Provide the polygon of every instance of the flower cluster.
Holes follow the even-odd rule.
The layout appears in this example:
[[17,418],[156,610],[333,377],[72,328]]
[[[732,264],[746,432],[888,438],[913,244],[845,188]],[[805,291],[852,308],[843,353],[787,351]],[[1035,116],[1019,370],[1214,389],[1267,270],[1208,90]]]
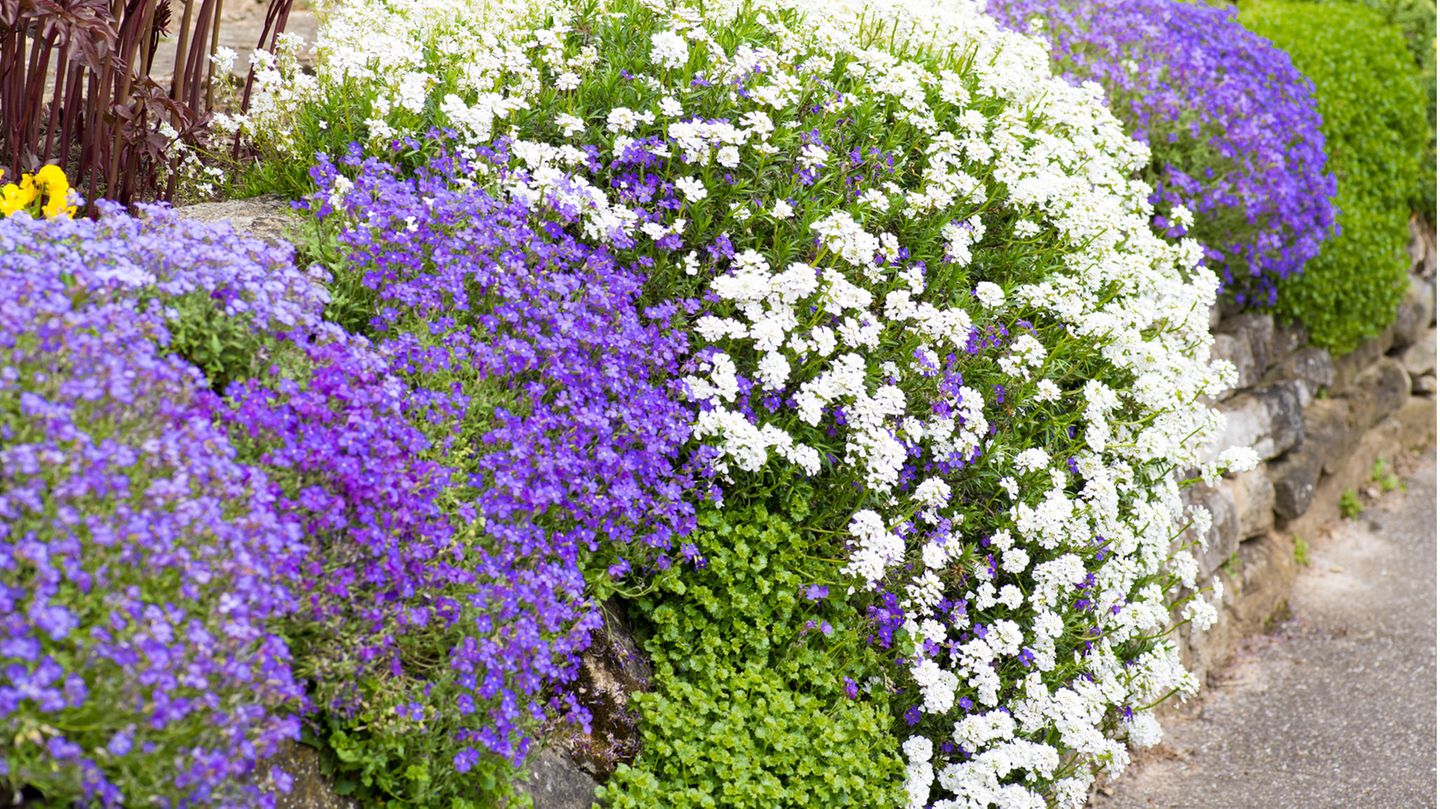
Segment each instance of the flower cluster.
[[[214,418],[221,404],[195,368],[169,351],[165,307],[152,305],[163,287],[199,287],[229,298],[229,308],[266,307],[270,295],[283,288],[214,231],[180,229],[162,214],[145,224],[107,207],[101,221],[47,222],[18,216],[0,223],[0,567],[0,783],[30,786],[52,802],[113,806],[139,795],[183,805],[256,806],[272,800],[240,784],[279,741],[299,735],[294,714],[305,702],[285,643],[270,626],[293,605],[285,584],[302,555],[299,526],[280,514],[263,473],[241,462]],[[228,285],[244,267],[255,271],[240,284]]]
[[1312,83],[1298,72],[1285,52],[1239,25],[1233,8],[1160,0],[990,0],[989,11],[1013,30],[1037,32],[1048,41],[1055,66],[1073,82],[1097,81],[1134,137],[1150,144],[1154,161],[1146,176],[1155,183],[1156,226],[1170,235],[1188,235],[1203,243],[1207,261],[1236,301],[1245,305],[1274,306],[1278,280],[1300,272],[1334,230],[1335,176],[1326,172],[1326,152]]
[[[555,708],[544,700],[572,677],[600,617],[588,595],[581,562],[602,558],[611,576],[622,577],[633,559],[666,567],[694,522],[695,481],[681,451],[690,436],[690,414],[672,393],[674,373],[687,351],[686,335],[671,328],[677,305],[639,306],[644,266],[621,264],[609,250],[584,245],[564,230],[575,216],[539,217],[523,202],[502,202],[464,179],[479,167],[443,154],[412,178],[377,160],[348,160],[353,182],[326,161],[314,170],[320,189],[313,206],[323,226],[334,229],[346,266],[336,287],[370,299],[366,324],[389,368],[410,389],[404,411],[431,439],[454,479],[448,496],[472,536],[455,539],[479,560],[467,597],[453,607],[461,626],[449,659],[463,694],[459,699],[489,708],[460,725],[461,759],[481,750],[520,759],[529,747],[528,729]],[[419,553],[414,541],[397,543],[423,571],[444,570],[444,556]],[[426,702],[449,710],[437,690]],[[396,527],[388,522],[375,537],[394,536]],[[329,463],[316,446],[316,462]],[[570,710],[584,713],[568,696]]]
[[[23,210],[33,217],[50,219],[73,216],[77,209],[71,189],[62,169],[48,164],[33,174],[22,174],[20,183],[8,183],[0,187],[0,216],[9,217]],[[4,171],[0,168],[0,179],[4,178]]]

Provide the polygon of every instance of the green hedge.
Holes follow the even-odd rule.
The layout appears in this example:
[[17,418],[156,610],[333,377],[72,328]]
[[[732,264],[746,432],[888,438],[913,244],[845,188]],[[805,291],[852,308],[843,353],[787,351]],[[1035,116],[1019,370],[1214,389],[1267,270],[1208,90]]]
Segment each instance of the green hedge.
[[1375,11],[1360,5],[1273,2],[1241,6],[1241,22],[1289,52],[1298,69],[1314,81],[1330,163],[1337,177],[1338,234],[1326,243],[1302,275],[1283,282],[1277,309],[1282,316],[1300,321],[1308,328],[1315,343],[1341,353],[1384,329],[1392,320],[1406,285],[1408,220],[1428,135],[1424,98],[1410,52],[1400,31]]

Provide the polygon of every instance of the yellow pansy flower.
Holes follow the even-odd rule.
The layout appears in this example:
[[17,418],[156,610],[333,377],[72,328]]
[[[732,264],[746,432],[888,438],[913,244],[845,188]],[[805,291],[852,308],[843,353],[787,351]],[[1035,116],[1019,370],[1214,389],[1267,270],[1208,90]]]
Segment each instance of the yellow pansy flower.
[[23,175],[20,185],[9,183],[0,188],[0,212],[8,217],[19,211],[27,208],[35,199],[38,194],[32,179],[29,175]]
[[[69,204],[70,186],[61,168],[53,165],[46,165],[33,175],[22,174],[20,184],[11,183],[0,186],[0,215],[8,217],[23,209],[33,216],[43,216],[48,219],[73,216],[78,208]],[[37,205],[43,195],[43,205]],[[0,169],[0,179],[5,174]]]
[[75,207],[67,205],[70,187],[62,169],[54,165],[45,165],[34,176],[35,185],[45,193],[46,199],[42,212],[47,219],[73,215]]

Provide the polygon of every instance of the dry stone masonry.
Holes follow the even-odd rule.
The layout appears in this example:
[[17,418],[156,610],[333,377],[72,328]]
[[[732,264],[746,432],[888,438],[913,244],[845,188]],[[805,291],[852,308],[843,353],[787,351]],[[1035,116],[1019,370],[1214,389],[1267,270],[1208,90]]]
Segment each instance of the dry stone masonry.
[[1236,387],[1216,405],[1225,417],[1225,429],[1212,454],[1234,445],[1252,445],[1263,460],[1257,469],[1190,491],[1191,502],[1208,506],[1213,516],[1208,549],[1199,556],[1202,582],[1219,573],[1227,590],[1220,624],[1205,633],[1184,633],[1189,664],[1202,677],[1223,661],[1236,638],[1260,629],[1283,614],[1296,567],[1295,545],[1322,523],[1335,517],[1341,492],[1367,482],[1375,461],[1434,440],[1436,371],[1436,290],[1434,235],[1416,226],[1412,230],[1410,287],[1390,327],[1349,354],[1338,357],[1309,344],[1302,328],[1277,324],[1269,315],[1248,313],[1216,318],[1213,356],[1231,361],[1239,372]]

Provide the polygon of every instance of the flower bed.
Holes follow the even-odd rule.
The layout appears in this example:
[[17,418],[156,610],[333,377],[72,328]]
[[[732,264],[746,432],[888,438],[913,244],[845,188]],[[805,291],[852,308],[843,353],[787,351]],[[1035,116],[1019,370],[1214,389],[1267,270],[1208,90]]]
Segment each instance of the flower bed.
[[214,416],[223,407],[195,366],[175,355],[166,322],[166,297],[228,298],[226,309],[285,315],[275,293],[305,278],[291,270],[260,284],[273,256],[263,251],[238,254],[206,230],[146,226],[110,211],[100,222],[37,221],[21,215],[0,222],[0,342],[5,354],[0,384],[0,503],[0,737],[0,780],[28,786],[57,804],[113,805],[142,796],[190,804],[254,806],[260,796],[239,782],[281,740],[299,734],[293,713],[305,700],[285,643],[271,624],[295,606],[284,581],[302,554],[299,528],[278,509],[263,474],[240,460]]
[[[1215,421],[1197,399],[1224,381],[1204,360],[1212,276],[1197,267],[1193,242],[1172,246],[1149,232],[1147,188],[1130,179],[1146,158],[1089,91],[1049,79],[1042,49],[965,9],[843,8],[689,10],[629,3],[598,10],[548,7],[548,25],[486,7],[392,9],[353,3],[332,17],[321,52],[340,55],[285,115],[338,114],[327,128],[363,130],[375,154],[393,134],[447,126],[472,164],[466,178],[645,271],[645,301],[678,304],[690,333],[690,351],[671,362],[692,401],[694,446],[707,448],[725,511],[769,505],[797,485],[814,493],[804,530],[819,554],[834,559],[835,597],[870,619],[872,640],[899,664],[865,685],[893,707],[909,760],[911,800],[1080,800],[1092,765],[1124,766],[1123,735],[1152,739],[1151,703],[1173,690],[1193,687],[1156,631],[1168,623],[1167,591],[1194,583],[1187,553],[1170,553],[1180,511],[1175,476]],[[397,159],[412,164],[435,145],[412,142]],[[1195,600],[1190,613],[1205,621],[1210,608]]]
[[[1129,137],[1095,90],[1053,78],[1041,43],[1001,28],[966,3],[705,5],[618,0],[610,5],[343,4],[332,10],[318,76],[292,85],[264,70],[250,133],[290,132],[265,144],[285,177],[334,131],[357,142],[314,166],[303,241],[313,272],[248,241],[222,262],[219,232],[187,229],[160,212],[143,224],[109,212],[101,224],[135,235],[125,310],[151,330],[137,345],[175,368],[166,400],[203,402],[203,425],[286,539],[255,562],[276,603],[253,618],[288,666],[282,695],[235,693],[253,723],[292,736],[301,714],[345,791],[373,805],[476,806],[508,801],[517,766],[554,721],[587,722],[576,674],[607,597],[629,612],[657,669],[653,692],[635,699],[642,749],[603,789],[612,805],[743,805],[1080,806],[1096,771],[1124,769],[1128,747],[1156,740],[1155,704],[1195,688],[1168,635],[1173,605],[1201,629],[1215,617],[1190,550],[1210,515],[1181,507],[1180,488],[1218,422],[1204,402],[1234,376],[1209,358],[1208,313],[1218,284],[1195,242],[1155,233],[1145,146]],[[28,240],[52,233],[82,265],[109,242],[19,219]],[[214,783],[233,790],[270,747],[259,744]],[[4,332],[20,345],[39,339],[33,318],[15,318]],[[62,290],[73,281],[40,260],[25,270]],[[713,735],[751,729],[750,745],[734,752]],[[183,413],[135,416],[162,432]],[[52,791],[27,771],[4,778]],[[161,238],[202,247],[155,252]],[[8,577],[18,603],[30,579]]]

